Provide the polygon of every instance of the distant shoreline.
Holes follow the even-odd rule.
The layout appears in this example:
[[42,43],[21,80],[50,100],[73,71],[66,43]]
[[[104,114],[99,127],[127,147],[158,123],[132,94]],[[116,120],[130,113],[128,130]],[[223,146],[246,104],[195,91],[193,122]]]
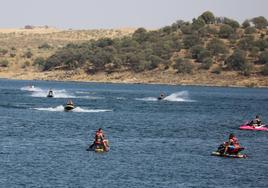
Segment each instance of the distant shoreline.
[[[268,77],[247,77],[234,75],[234,73],[229,75],[228,74],[218,75],[189,75],[169,74],[151,73],[153,72],[135,74],[130,72],[118,73],[109,74],[101,73],[94,75],[88,75],[84,73],[73,73],[72,71],[36,72],[28,71],[30,72],[19,72],[15,73],[7,72],[0,71],[0,79],[21,80],[25,80],[32,81],[36,80],[41,81],[50,81],[71,82],[98,83],[139,84],[149,84],[170,85],[189,86],[212,87],[218,87],[257,88],[268,88]],[[222,77],[226,77],[226,79],[222,80]]]

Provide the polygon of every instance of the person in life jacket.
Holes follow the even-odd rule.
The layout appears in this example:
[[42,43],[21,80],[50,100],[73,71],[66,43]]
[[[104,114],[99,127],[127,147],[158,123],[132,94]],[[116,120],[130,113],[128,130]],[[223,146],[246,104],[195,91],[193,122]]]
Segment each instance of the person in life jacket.
[[103,142],[104,138],[104,134],[101,128],[99,128],[97,132],[96,130],[95,139],[95,144],[101,144]]
[[261,120],[259,116],[260,115],[256,115],[255,119],[252,120],[249,124],[249,125],[254,127],[261,126]]
[[52,89],[50,89],[48,93],[49,96],[53,96],[54,95]]
[[224,154],[228,153],[229,154],[236,154],[240,151],[244,149],[242,148],[241,148],[238,142],[238,140],[235,136],[235,135],[231,133],[229,136],[229,138],[228,142],[225,143],[225,147]]
[[97,132],[96,130],[95,137],[94,143],[89,147],[92,148],[97,146],[101,146],[101,145],[103,146],[105,151],[108,151],[109,145],[108,147],[108,142],[105,138],[103,131],[100,127]]

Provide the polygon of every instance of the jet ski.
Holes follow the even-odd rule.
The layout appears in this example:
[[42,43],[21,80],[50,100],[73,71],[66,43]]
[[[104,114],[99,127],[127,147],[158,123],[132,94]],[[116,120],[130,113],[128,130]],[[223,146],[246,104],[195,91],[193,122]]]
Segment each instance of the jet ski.
[[110,148],[108,144],[108,140],[106,139],[104,139],[102,144],[96,144],[94,143],[90,146],[89,147],[87,150],[88,151],[103,152],[107,152],[111,149]]
[[68,100],[67,103],[64,108],[65,111],[70,111],[74,109],[74,103],[70,100]]
[[162,100],[166,97],[165,96],[162,92],[159,97],[156,99],[161,100]]
[[228,149],[226,153],[224,153],[225,149],[225,143],[221,144],[218,148],[217,151],[212,152],[211,155],[214,156],[224,157],[233,158],[246,158],[247,156],[248,155],[244,154],[239,153],[245,149],[246,148],[242,147],[236,148],[236,149],[231,151]]
[[223,154],[219,152],[215,151],[214,153],[213,151],[211,155],[214,156],[224,157],[233,158],[246,158],[248,157],[244,154],[235,154],[237,155],[231,154]]
[[54,97],[53,91],[51,90],[49,90],[47,97],[51,97],[50,98]]
[[240,130],[245,130],[260,131],[268,131],[268,127],[265,126],[267,125],[253,126],[252,126],[247,123],[244,124],[239,127]]
[[66,104],[64,108],[65,111],[70,111],[74,109],[74,105],[72,104]]

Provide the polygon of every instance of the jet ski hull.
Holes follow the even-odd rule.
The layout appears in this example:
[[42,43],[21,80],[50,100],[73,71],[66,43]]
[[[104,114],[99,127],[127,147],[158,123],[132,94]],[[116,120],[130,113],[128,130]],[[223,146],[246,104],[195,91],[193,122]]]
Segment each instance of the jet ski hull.
[[69,111],[74,109],[74,106],[69,104],[67,104],[64,108],[65,111]]
[[104,152],[108,152],[110,149],[108,145],[108,140],[104,140],[104,142],[105,142],[107,147],[106,147],[102,144],[97,145],[93,145],[93,147],[90,147],[86,150],[89,151],[94,151],[98,153]]
[[211,155],[214,156],[222,157],[235,158],[245,158],[248,157],[244,154],[235,154],[237,155],[231,154],[221,154],[220,152],[214,151],[216,152],[212,152]]
[[245,124],[243,125],[242,125],[238,128],[241,130],[245,130],[260,131],[268,131],[268,127],[267,129],[266,125],[257,126],[257,127],[252,126]]

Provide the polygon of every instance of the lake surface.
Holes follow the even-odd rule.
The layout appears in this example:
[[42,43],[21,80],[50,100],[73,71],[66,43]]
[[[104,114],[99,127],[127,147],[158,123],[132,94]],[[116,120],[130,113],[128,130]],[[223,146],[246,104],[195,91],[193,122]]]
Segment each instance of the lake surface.
[[[268,143],[268,132],[239,131],[238,127],[247,120],[253,118],[256,114],[260,114],[264,123],[268,121],[268,89],[238,88],[182,86],[131,84],[112,84],[61,82],[31,81],[0,80],[0,187],[106,187],[110,188],[127,187],[170,187],[268,187]],[[246,147],[245,153],[250,157],[246,159],[235,159],[216,157],[210,155],[221,143],[227,139],[230,133],[234,133],[238,138],[242,146]],[[101,126],[110,142],[111,150],[107,153],[98,153],[85,151],[92,141],[95,131]],[[63,106],[70,97],[76,106],[73,112],[64,112]],[[45,98],[50,87],[55,92],[55,98]],[[162,91],[168,96],[160,102],[156,99]],[[32,83],[35,87],[29,88]]]

